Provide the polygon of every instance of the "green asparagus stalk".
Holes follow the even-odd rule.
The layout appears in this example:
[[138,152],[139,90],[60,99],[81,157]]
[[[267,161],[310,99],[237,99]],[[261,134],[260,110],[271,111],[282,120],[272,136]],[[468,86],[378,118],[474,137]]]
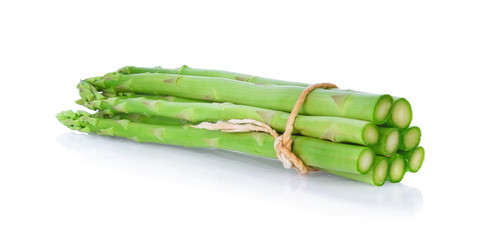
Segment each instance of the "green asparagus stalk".
[[[153,73],[161,73],[174,74],[198,76],[213,77],[225,78],[235,80],[253,83],[269,85],[299,86],[307,88],[308,84],[279,80],[243,74],[218,70],[198,69],[189,67],[185,65],[178,69],[168,69],[159,67],[153,68],[144,68],[129,66],[123,67],[117,71],[124,74]],[[392,112],[389,116],[385,126],[403,129],[408,127],[412,119],[412,111],[410,103],[404,98],[395,97],[393,105]],[[337,91],[356,92],[352,90],[339,90]]]
[[425,155],[425,151],[423,147],[420,146],[411,151],[397,151],[404,156],[407,162],[407,170],[410,172],[414,173],[418,172],[422,165],[424,160]]
[[405,159],[402,155],[398,154],[396,154],[389,158],[388,157],[389,167],[388,175],[387,179],[391,182],[396,183],[400,182],[403,178],[405,174],[406,170],[406,163]]
[[139,123],[143,123],[157,125],[163,125],[180,126],[188,124],[190,124],[188,121],[180,119],[163,117],[144,115],[146,114],[134,114],[136,113],[127,114],[123,113],[109,114],[103,111],[99,112],[98,112],[93,116],[95,117],[102,118],[106,118],[116,120],[121,120],[126,119],[132,121],[130,122]]
[[[393,127],[401,129],[403,129],[407,128],[410,124],[412,120],[412,109],[410,104],[405,98],[393,97],[393,104],[391,110],[391,112],[383,126],[388,127]],[[346,89],[342,89],[339,91],[348,92],[357,92],[359,91]]]
[[170,102],[184,102],[188,103],[193,102],[209,102],[200,100],[173,96],[167,95],[166,96],[162,95],[149,95],[137,94],[133,92],[115,92],[111,87],[109,92],[106,92],[107,89],[103,89],[101,93],[94,87],[86,81],[82,80],[77,85],[81,99],[77,100],[76,103],[87,107],[91,109],[96,109],[88,103],[95,100],[104,100],[108,98],[114,97],[127,98],[144,98],[150,100],[164,100]]
[[421,139],[421,131],[419,127],[414,126],[404,130],[401,133],[399,150],[408,151],[414,150],[419,144]]
[[[71,129],[83,132],[127,138],[142,142],[160,143],[192,147],[215,148],[232,150],[263,157],[276,158],[274,147],[274,138],[269,134],[257,132],[243,133],[230,133],[194,128],[188,125],[180,126],[158,125],[139,123],[134,123],[128,120],[118,120],[97,118],[86,112],[80,111],[76,112],[67,111],[57,114],[58,120]],[[293,136],[292,151],[307,165],[315,167],[359,174],[368,172],[373,162],[374,151],[366,147],[330,142],[314,138],[298,136]]]
[[391,128],[381,127],[377,130],[379,130],[379,139],[377,144],[370,147],[372,147],[372,148],[376,153],[377,154],[389,157],[396,152],[399,146],[400,142],[400,133],[398,129],[394,128]]
[[387,120],[385,124],[385,126],[391,127],[395,127],[400,129],[404,129],[408,127],[410,124],[412,120],[412,109],[410,103],[404,98],[394,97],[393,105],[391,113]]
[[[225,79],[196,76],[151,73],[149,74],[136,74],[130,75],[116,74],[106,77],[96,77],[85,80],[91,84],[98,90],[113,89],[118,92],[131,92],[160,95],[167,95],[219,102],[232,102],[237,104],[253,106],[283,111],[290,112],[299,96],[305,88],[297,86],[269,86],[259,85]],[[377,95],[365,93],[346,93],[331,89],[327,90],[321,89],[316,89],[309,94],[301,109],[300,113],[305,115],[328,116],[344,117],[369,121],[379,124],[384,123],[389,115],[393,99],[388,95]]]
[[271,85],[279,85],[296,86],[307,87],[309,84],[294,82],[284,81],[280,80],[276,80],[268,78],[253,76],[245,74],[231,72],[218,70],[201,69],[193,68],[184,65],[180,68],[176,69],[168,69],[159,67],[153,68],[144,68],[132,66],[127,66],[119,69],[117,72],[125,74],[155,73],[161,73],[172,74],[185,75],[200,76],[211,77],[226,78],[241,81],[260,84]]
[[[162,95],[149,95],[137,94],[133,92],[123,92],[115,93],[115,94],[107,92],[108,89],[104,89],[101,94],[106,98],[111,97],[118,97],[122,96],[123,97],[138,98],[142,97],[149,98],[152,100],[164,100],[172,102],[208,102],[209,101],[179,97],[167,95],[166,96]],[[80,95],[82,94],[80,91]],[[109,90],[112,91],[114,90]]]
[[323,169],[322,170],[333,174],[347,178],[358,181],[377,186],[383,186],[388,176],[388,171],[389,167],[387,158],[379,156],[375,156],[373,165],[369,171],[365,174],[361,175],[362,174],[356,174],[337,171],[333,170]]
[[[189,122],[198,123],[206,121],[210,122],[225,121],[233,119],[252,119],[266,123],[279,132],[284,132],[290,114],[285,112],[241,105],[236,105],[228,102],[224,103],[203,103],[171,102],[163,100],[154,100],[144,97],[136,98],[117,97],[101,100],[96,100],[86,103],[91,109],[106,110],[112,110],[116,112],[145,114],[146,115],[181,119]],[[294,133],[317,138],[338,142],[346,142],[364,145],[369,145],[376,144],[378,140],[378,131],[376,126],[369,122],[360,120],[336,117],[297,115],[294,125]]]

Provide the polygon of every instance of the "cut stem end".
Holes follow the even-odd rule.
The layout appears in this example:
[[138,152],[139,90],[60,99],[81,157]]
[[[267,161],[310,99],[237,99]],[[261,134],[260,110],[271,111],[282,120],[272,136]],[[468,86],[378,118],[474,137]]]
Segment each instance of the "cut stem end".
[[364,142],[368,145],[373,145],[377,143],[379,138],[379,134],[378,129],[374,124],[368,124],[364,129],[363,136]]
[[382,186],[385,182],[388,174],[388,167],[389,169],[388,161],[385,159],[383,159],[378,162],[373,170],[373,179],[374,185],[378,186]]
[[366,174],[370,169],[373,164],[374,160],[374,153],[372,150],[368,149],[366,149],[366,150],[362,152],[359,158],[358,165],[358,171],[362,174]]
[[412,120],[412,109],[410,104],[406,99],[402,98],[401,98],[394,102],[392,113],[392,119],[393,125],[401,129],[407,128],[410,124]]
[[412,127],[408,129],[407,129],[404,135],[403,140],[404,147],[406,151],[412,150],[418,146],[420,142],[421,134],[420,128],[416,127]]
[[408,163],[409,171],[414,173],[419,171],[423,163],[425,155],[425,151],[423,147],[418,147],[418,148],[414,150],[410,158],[409,160],[408,158]]
[[397,183],[401,181],[405,175],[406,169],[405,159],[400,155],[395,155],[397,156],[392,157],[390,161],[389,172],[389,176],[390,182],[395,183]]
[[391,155],[391,154],[395,153],[399,146],[400,134],[398,130],[393,130],[395,131],[391,131],[389,135],[387,137],[385,149],[387,155]]
[[391,110],[393,104],[393,100],[391,96],[387,95],[383,95],[375,107],[374,112],[374,120],[376,124],[382,124],[386,121],[389,114]]

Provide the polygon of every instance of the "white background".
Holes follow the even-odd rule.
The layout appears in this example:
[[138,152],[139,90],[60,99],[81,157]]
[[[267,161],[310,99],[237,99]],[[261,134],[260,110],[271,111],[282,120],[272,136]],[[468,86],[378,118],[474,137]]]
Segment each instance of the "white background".
[[[421,239],[429,237],[461,237],[465,239],[486,239],[487,212],[487,107],[486,88],[488,80],[488,7],[485,1],[276,1],[174,1],[79,1],[12,1],[2,3],[0,9],[1,123],[0,168],[0,239],[296,239],[308,237],[330,239]],[[79,79],[100,75],[126,65],[178,67],[184,64],[194,67],[219,69],[309,83],[334,82],[340,87],[403,96],[410,100],[414,110],[414,123],[423,129],[422,145],[426,148],[426,161],[418,174],[407,174],[403,183],[374,187],[322,173],[300,176],[292,170],[284,170],[279,162],[229,152],[137,143],[121,139],[80,134],[69,130],[55,119],[56,112],[82,108],[74,104],[78,96],[75,87]]]

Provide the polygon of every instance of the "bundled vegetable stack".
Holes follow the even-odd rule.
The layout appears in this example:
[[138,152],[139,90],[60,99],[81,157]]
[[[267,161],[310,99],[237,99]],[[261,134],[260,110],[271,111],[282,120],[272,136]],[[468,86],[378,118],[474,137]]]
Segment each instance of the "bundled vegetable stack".
[[[233,124],[251,120],[282,133],[287,129],[287,120],[301,94],[309,84],[283,81],[223,71],[190,68],[185,66],[178,69],[144,68],[129,66],[103,76],[81,80],[77,87],[82,98],[76,102],[97,112],[93,114],[82,111],[66,111],[58,114],[57,118],[70,129],[103,135],[124,137],[140,142],[150,142],[195,147],[227,149],[264,157],[277,158],[275,137],[266,132],[250,131],[238,131],[227,127]],[[306,166],[377,186],[383,185],[387,180],[394,183],[402,180],[406,172],[417,172],[423,163],[424,149],[419,145],[421,134],[419,127],[409,127],[412,117],[411,107],[407,99],[381,95],[333,88],[312,90],[306,97],[292,125],[292,141],[291,150]],[[246,129],[248,123],[241,126]]]

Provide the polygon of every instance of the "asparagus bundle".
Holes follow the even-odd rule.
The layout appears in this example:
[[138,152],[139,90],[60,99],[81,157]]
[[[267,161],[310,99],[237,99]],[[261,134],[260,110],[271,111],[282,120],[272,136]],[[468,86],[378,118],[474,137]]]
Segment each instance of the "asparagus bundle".
[[100,77],[89,78],[79,82],[78,87],[81,99],[76,102],[97,112],[94,113],[65,111],[57,115],[58,120],[71,129],[89,133],[127,138],[142,142],[151,142],[185,146],[227,149],[269,158],[277,158],[276,136],[250,129],[245,132],[231,132],[226,128],[213,128],[201,129],[202,123],[214,126],[239,119],[254,120],[281,133],[287,131],[293,134],[290,150],[307,166],[355,180],[378,186],[384,185],[385,181],[400,182],[407,171],[416,172],[421,168],[425,153],[423,147],[418,147],[421,135],[418,127],[409,127],[412,117],[411,107],[406,99],[383,94],[374,94],[334,88],[316,89],[309,93],[296,115],[292,111],[298,98],[308,85],[216,70],[195,69],[184,66],[180,69],[142,68],[128,66]]

